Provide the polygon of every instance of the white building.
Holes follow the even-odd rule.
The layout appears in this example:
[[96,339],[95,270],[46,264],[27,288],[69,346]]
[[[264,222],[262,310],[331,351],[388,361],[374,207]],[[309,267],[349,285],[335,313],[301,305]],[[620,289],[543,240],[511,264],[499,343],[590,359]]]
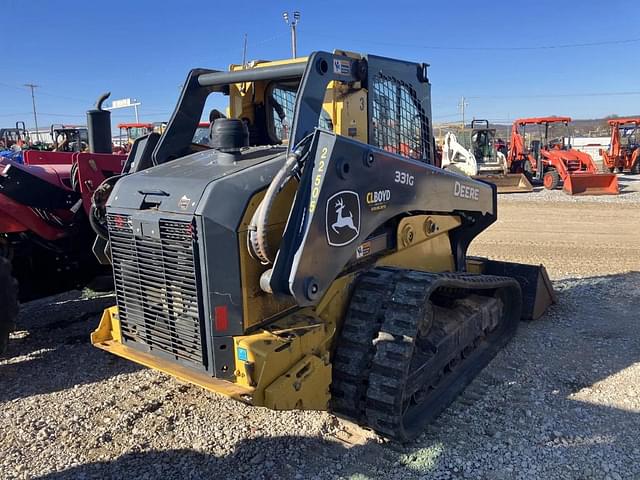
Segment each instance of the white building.
[[600,151],[602,149],[607,150],[610,145],[610,137],[573,137],[571,140],[571,144],[574,149],[587,153],[591,156],[599,170],[603,171],[603,160]]

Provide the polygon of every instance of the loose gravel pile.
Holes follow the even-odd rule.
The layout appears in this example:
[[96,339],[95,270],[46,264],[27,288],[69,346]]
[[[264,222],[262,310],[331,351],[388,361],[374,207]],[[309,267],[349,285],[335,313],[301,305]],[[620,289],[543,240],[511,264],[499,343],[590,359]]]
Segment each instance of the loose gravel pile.
[[[433,479],[619,479],[640,478],[640,251],[637,240],[621,255],[614,252],[603,259],[601,253],[614,238],[603,233],[584,247],[582,258],[590,257],[606,265],[607,274],[594,273],[594,264],[537,245],[535,231],[543,232],[548,220],[536,203],[510,200],[502,202],[506,219],[518,212],[530,216],[531,231],[518,235],[501,222],[477,242],[472,252],[533,263],[547,251],[545,263],[553,278],[561,300],[542,320],[522,325],[516,337],[451,406],[417,441],[405,446],[385,442],[372,434],[323,412],[277,412],[247,406],[136,365],[89,346],[88,333],[97,325],[101,308],[114,302],[113,297],[86,298],[75,292],[22,306],[21,330],[13,336],[9,356],[0,361],[0,479],[178,478],[327,479],[332,478]],[[570,216],[579,215],[588,231],[593,202],[571,208]],[[576,226],[567,221],[567,233],[576,250],[580,245],[580,235],[570,233]],[[618,205],[632,216],[639,205]]]

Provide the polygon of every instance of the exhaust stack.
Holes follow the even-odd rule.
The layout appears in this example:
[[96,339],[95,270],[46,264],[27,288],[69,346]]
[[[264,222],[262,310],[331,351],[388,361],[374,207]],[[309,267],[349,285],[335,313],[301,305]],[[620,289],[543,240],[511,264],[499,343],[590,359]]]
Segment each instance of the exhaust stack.
[[103,103],[110,95],[109,91],[100,96],[94,109],[86,111],[89,142],[89,151],[92,153],[112,153],[111,122],[111,112],[102,108]]

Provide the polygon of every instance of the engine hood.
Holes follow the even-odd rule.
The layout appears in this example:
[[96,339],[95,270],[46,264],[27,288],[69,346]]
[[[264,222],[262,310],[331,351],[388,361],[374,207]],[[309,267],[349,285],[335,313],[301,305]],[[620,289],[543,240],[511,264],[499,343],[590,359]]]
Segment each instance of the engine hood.
[[544,153],[546,156],[561,159],[565,161],[580,160],[586,153],[572,149],[564,150],[552,149],[550,150],[545,150]]
[[107,207],[121,208],[138,210],[153,207],[161,208],[162,211],[181,214],[194,214],[202,196],[210,184],[222,178],[228,177],[259,164],[285,156],[285,147],[254,147],[244,150],[234,162],[228,155],[215,150],[207,150],[189,155],[137,173],[126,176],[119,180],[110,196]]

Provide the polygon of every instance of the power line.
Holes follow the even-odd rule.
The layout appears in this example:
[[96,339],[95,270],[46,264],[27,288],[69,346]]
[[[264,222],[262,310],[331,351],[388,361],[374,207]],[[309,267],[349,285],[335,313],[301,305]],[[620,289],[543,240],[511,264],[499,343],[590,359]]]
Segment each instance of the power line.
[[248,45],[249,47],[253,47],[267,43],[273,41],[283,38],[283,37],[288,35],[289,34],[282,33],[256,42],[249,42]]
[[587,97],[610,96],[629,96],[640,95],[640,91],[629,91],[625,92],[598,92],[576,93],[546,94],[515,95],[483,95],[471,96],[465,97],[471,99],[507,99],[514,98],[512,99],[523,98],[554,98],[577,97]]
[[[94,102],[89,100],[75,97],[70,97],[68,96],[51,93],[45,90],[39,89],[39,95],[43,95],[45,96],[81,102],[89,105]],[[21,86],[0,82],[0,86],[7,88],[15,89],[17,90],[24,91],[25,87],[29,89],[28,85],[23,85]]]
[[[560,49],[594,47],[600,46],[622,45],[640,42],[640,38],[632,38],[628,39],[620,39],[599,41],[575,43],[549,45],[527,46],[478,46],[474,45],[460,46],[438,45],[424,45],[378,41],[374,40],[366,40],[359,42],[365,44],[374,44],[386,46],[439,50],[468,51],[501,51],[544,50]],[[343,40],[338,36],[315,32],[316,36]]]
[[0,82],[0,86],[2,86],[7,88],[18,89],[16,90],[24,91],[24,87],[22,86],[13,85],[2,82]]
[[[465,96],[465,99],[510,99],[533,98],[553,98],[588,97],[611,96],[631,96],[640,95],[640,91],[625,91],[621,92],[596,92],[574,93],[545,94],[513,95],[475,95]],[[447,95],[443,96],[436,96],[440,99],[447,98],[453,99],[454,98],[460,98],[456,95]]]
[[81,102],[85,104],[90,105],[96,101],[94,100],[81,99],[76,97],[72,97],[56,94],[49,93],[45,91],[40,91],[40,95],[43,95],[51,97],[57,98],[74,101]]
[[0,117],[14,117],[26,115],[28,115],[32,112],[17,112],[19,113],[0,114]]
[[438,115],[434,115],[433,118],[435,119],[446,118],[450,118],[457,117],[461,114],[458,112],[454,113],[453,113]]

